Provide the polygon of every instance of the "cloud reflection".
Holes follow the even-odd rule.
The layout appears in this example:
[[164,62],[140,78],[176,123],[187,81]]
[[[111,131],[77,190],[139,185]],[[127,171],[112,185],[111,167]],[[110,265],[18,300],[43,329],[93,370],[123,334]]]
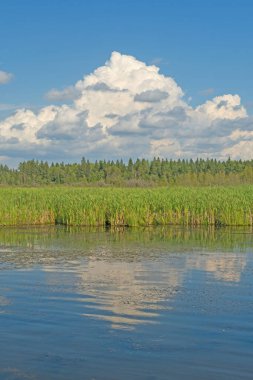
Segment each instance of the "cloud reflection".
[[[48,286],[49,297],[56,302],[60,300],[76,302],[82,308],[77,311],[85,317],[103,320],[109,323],[113,329],[132,329],[138,325],[157,323],[164,308],[168,309],[173,307],[173,302],[178,294],[182,293],[187,286],[187,279],[189,275],[196,279],[195,273],[199,271],[205,274],[206,281],[218,281],[228,284],[235,284],[239,282],[247,264],[247,258],[245,245],[252,235],[238,234],[225,230],[219,231],[200,229],[159,229],[116,231],[107,231],[68,230],[55,228],[46,230],[6,230],[0,236],[2,261],[0,269],[29,271],[29,274],[35,268],[43,273],[43,286]],[[0,296],[0,313],[7,308],[7,300],[5,296]]]

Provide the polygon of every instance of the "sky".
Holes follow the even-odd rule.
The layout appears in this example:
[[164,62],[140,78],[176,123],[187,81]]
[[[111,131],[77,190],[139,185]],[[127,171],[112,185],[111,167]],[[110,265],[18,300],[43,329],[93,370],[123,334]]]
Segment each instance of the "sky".
[[0,162],[15,166],[20,160],[35,159],[71,162],[80,160],[83,156],[92,160],[159,156],[170,158],[216,158],[253,159],[253,79],[252,75],[253,59],[252,43],[253,35],[253,2],[249,0],[134,0],[42,0],[3,0],[1,4],[0,31]]

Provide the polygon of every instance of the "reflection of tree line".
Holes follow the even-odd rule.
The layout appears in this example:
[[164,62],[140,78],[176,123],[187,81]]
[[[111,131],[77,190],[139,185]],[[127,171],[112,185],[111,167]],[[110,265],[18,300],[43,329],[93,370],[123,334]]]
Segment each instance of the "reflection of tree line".
[[80,295],[80,301],[84,303],[84,315],[109,321],[114,328],[130,327],[142,323],[155,322],[155,317],[164,306],[164,301],[174,297],[181,288],[187,273],[193,270],[200,270],[209,274],[215,279],[227,282],[239,282],[241,274],[246,265],[246,255],[237,255],[238,251],[245,252],[252,247],[253,236],[250,230],[217,229],[206,228],[196,229],[172,228],[124,229],[108,230],[55,227],[35,228],[29,229],[0,229],[0,241],[1,261],[0,268],[31,268],[39,263],[46,274],[46,282],[55,289],[66,282],[74,287]]
[[253,244],[253,232],[252,227],[244,227],[238,228],[228,227],[224,228],[204,227],[193,228],[181,227],[174,227],[163,226],[165,227],[127,228],[121,227],[108,229],[102,228],[82,227],[44,226],[42,227],[20,227],[0,228],[0,246],[9,246],[24,247],[31,250],[45,248],[57,249],[66,248],[81,250],[99,245],[114,243],[128,246],[132,244],[139,245],[137,244],[159,247],[163,245],[168,249],[200,249],[204,248],[211,249],[225,249],[232,250],[236,249],[245,250]]

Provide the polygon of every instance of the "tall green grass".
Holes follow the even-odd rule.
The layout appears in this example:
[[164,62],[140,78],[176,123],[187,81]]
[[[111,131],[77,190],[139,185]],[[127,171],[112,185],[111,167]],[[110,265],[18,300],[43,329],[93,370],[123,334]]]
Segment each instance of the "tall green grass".
[[139,188],[62,188],[0,188],[0,225],[34,225],[57,224],[80,226],[102,226],[106,225],[115,226],[182,225],[214,225],[218,226],[227,225],[253,226],[253,186],[241,186],[240,187],[170,188],[143,189]]

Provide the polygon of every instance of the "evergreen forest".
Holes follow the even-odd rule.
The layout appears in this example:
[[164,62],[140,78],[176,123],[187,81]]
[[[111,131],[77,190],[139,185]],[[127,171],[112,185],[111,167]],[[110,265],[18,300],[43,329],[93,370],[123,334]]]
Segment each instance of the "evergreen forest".
[[127,163],[122,160],[112,161],[107,161],[103,160],[92,162],[84,158],[78,163],[49,163],[45,161],[31,160],[20,163],[16,169],[10,168],[6,165],[0,165],[0,185],[13,186],[30,186],[61,185],[88,186],[142,187],[165,186],[179,185],[180,186],[196,186],[253,184],[253,160],[244,161],[227,159],[226,161],[221,161],[214,159],[204,159],[188,160],[182,159],[174,160],[155,158],[151,160],[143,159],[134,160],[130,158]]

